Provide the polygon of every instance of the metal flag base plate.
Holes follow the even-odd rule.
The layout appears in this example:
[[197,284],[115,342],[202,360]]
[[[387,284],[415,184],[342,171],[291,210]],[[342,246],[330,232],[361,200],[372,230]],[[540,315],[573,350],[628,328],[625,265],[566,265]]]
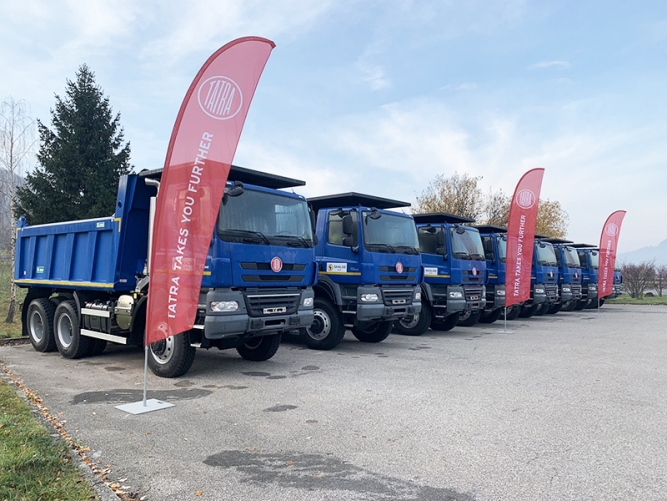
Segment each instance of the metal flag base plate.
[[131,414],[140,414],[153,411],[164,409],[175,406],[176,405],[155,399],[147,399],[149,400],[134,402],[132,403],[115,406],[116,408]]

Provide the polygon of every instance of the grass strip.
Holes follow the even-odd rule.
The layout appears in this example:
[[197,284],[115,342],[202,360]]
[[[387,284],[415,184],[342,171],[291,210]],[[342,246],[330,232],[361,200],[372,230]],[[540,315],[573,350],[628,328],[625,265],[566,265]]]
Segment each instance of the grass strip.
[[59,500],[70,500],[74,501],[98,499],[96,493],[82,477],[70,459],[69,450],[65,442],[53,438],[45,427],[33,416],[27,403],[17,396],[15,389],[0,378],[0,500],[14,501]]

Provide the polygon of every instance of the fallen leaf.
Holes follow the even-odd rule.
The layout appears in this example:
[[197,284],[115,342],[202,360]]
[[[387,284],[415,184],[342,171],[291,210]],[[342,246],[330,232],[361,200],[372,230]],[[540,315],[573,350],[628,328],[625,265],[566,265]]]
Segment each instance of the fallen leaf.
[[197,495],[198,497],[203,495],[203,492],[201,491],[196,491],[195,493],[196,497]]

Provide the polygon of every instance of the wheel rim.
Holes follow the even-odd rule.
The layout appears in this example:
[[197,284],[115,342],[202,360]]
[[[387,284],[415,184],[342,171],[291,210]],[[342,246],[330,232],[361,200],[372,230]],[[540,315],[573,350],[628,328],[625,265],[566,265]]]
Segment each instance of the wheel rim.
[[408,329],[414,328],[418,324],[420,315],[416,314],[412,316],[403,317],[399,322],[402,326]]
[[30,334],[33,339],[37,342],[41,342],[44,337],[44,324],[42,316],[36,311],[31,314],[29,325],[30,327]]
[[262,342],[262,337],[255,337],[257,338],[253,338],[248,341],[244,343],[244,347],[248,350],[255,350],[259,348]]
[[306,329],[309,336],[313,339],[319,341],[324,339],[328,336],[331,331],[331,321],[328,315],[324,311],[315,309],[314,312],[314,320],[310,327]]
[[58,338],[62,347],[66,348],[70,346],[72,342],[73,334],[73,327],[72,320],[69,315],[69,314],[65,313],[60,315],[57,322],[57,330]]
[[163,365],[168,363],[172,359],[174,352],[174,336],[170,336],[163,340],[158,341],[150,345],[150,349],[151,355],[155,361],[159,364]]
[[471,310],[467,310],[459,316],[459,322],[467,320],[471,315],[472,314]]

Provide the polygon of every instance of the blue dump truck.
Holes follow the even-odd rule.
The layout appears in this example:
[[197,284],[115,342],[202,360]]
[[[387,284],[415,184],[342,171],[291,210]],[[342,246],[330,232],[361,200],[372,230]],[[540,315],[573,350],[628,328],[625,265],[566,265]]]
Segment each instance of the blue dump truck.
[[622,271],[620,267],[616,266],[614,272],[614,278],[613,291],[612,295],[606,298],[601,299],[601,303],[602,305],[605,299],[612,299],[620,296],[623,290],[623,286]]
[[394,320],[419,314],[421,310],[421,291],[422,269],[416,228],[412,216],[387,209],[409,207],[408,203],[356,193],[345,193],[308,199],[308,203],[317,214],[316,233],[318,240],[315,250],[319,277],[315,288],[315,318],[311,326],[300,330],[306,343],[312,349],[328,350],[336,347],[343,339],[346,326],[350,327],[355,337],[364,342],[380,342],[390,334]]
[[[190,331],[150,345],[148,366],[159,377],[177,377],[186,373],[193,364],[196,348],[234,348],[247,360],[267,360],[277,352],[282,332],[312,324],[314,299],[312,286],[316,279],[312,218],[305,198],[279,189],[305,185],[300,181],[232,166],[206,263],[195,327]],[[28,289],[22,310],[23,330],[37,351],[45,352],[57,349],[65,358],[77,358],[100,353],[108,343],[143,346],[150,280],[147,263],[149,239],[161,169],[120,177],[115,213],[112,217],[30,226],[23,221],[18,224],[15,272],[15,284]]]
[[471,219],[445,213],[413,214],[417,230],[425,281],[421,284],[422,300],[422,311],[417,315],[407,316],[395,323],[396,331],[409,335],[421,335],[430,327],[435,330],[449,330],[458,325],[474,325],[480,318],[486,302],[485,282],[486,276],[486,264],[480,236],[477,229],[465,224],[475,222]]
[[[487,275],[486,288],[486,304],[485,309],[479,320],[483,323],[492,323],[499,319],[504,312],[505,300],[506,264],[507,228],[494,225],[479,225],[475,227],[480,231],[486,262]],[[514,305],[507,310],[507,319],[514,319],[520,313],[520,305]]]
[[579,310],[587,308],[596,308],[598,293],[597,286],[598,278],[599,252],[597,246],[589,244],[579,243],[571,246],[577,250],[581,268],[582,282],[582,298],[574,309]]
[[542,315],[548,311],[551,306],[557,303],[559,299],[558,274],[558,268],[555,253],[553,247],[550,243],[539,240],[547,236],[535,234],[535,238],[531,276],[531,298],[523,304],[519,317],[528,318],[534,315]]
[[580,301],[582,296],[582,288],[581,284],[582,280],[580,263],[576,249],[570,245],[572,241],[556,238],[550,238],[542,240],[552,244],[554,249],[559,271],[559,292],[560,298],[558,302],[554,304],[549,308],[548,313],[556,313],[561,310],[566,311],[572,311]]

